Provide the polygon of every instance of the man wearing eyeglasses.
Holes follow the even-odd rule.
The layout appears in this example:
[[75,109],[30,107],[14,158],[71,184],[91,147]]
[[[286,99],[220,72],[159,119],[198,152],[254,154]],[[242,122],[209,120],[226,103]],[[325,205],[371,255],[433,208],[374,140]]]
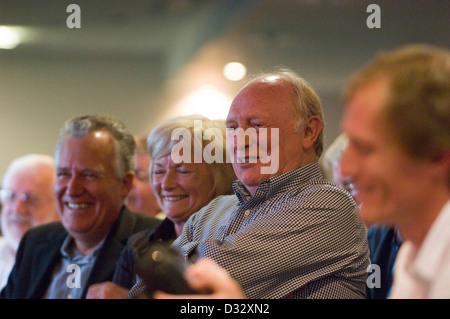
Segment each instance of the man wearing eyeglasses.
[[21,239],[27,230],[33,227],[54,221],[59,220],[53,189],[55,178],[54,162],[52,157],[39,154],[29,154],[13,160],[4,175],[0,192],[1,206],[1,230],[4,237],[0,237],[0,290],[5,286],[10,272],[14,264],[16,253]]

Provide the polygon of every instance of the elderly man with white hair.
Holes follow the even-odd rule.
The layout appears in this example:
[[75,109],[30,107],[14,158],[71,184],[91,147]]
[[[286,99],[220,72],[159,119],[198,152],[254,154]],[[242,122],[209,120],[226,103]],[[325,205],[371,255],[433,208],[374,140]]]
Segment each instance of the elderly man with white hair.
[[15,261],[16,251],[23,236],[30,228],[59,219],[53,189],[55,178],[54,162],[52,157],[46,155],[36,154],[27,154],[12,161],[4,175],[0,192],[1,204],[1,228],[3,237],[0,237],[0,290],[4,287]]

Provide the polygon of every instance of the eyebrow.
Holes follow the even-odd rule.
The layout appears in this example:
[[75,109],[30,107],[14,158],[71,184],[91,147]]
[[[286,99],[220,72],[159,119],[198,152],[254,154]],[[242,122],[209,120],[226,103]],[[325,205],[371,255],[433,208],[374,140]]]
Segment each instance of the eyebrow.
[[104,171],[103,169],[93,168],[83,168],[85,169],[81,169],[80,172],[83,173],[88,172],[103,173]]
[[[177,168],[184,165],[184,166],[188,164],[192,164],[190,163],[186,163],[183,162],[179,163],[173,163],[169,166],[172,167],[173,167]],[[155,162],[154,165],[154,166],[161,167],[163,166],[163,164]]]
[[163,164],[158,162],[156,162],[155,161],[154,166],[163,166]]
[[[84,168],[76,171],[83,173],[89,172],[91,173],[104,174],[104,169],[96,168]],[[57,167],[56,170],[58,172],[71,171],[71,168],[65,167]]]

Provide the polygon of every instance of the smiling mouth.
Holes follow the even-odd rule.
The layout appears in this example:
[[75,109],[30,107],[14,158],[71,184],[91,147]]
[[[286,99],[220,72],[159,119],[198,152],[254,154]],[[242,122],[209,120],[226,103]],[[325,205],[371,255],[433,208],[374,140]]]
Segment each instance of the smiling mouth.
[[91,204],[83,203],[68,203],[70,202],[66,203],[66,206],[71,209],[85,209],[91,206]]
[[164,196],[164,200],[167,201],[178,201],[188,197],[187,195],[182,195],[180,196]]
[[236,160],[237,163],[240,164],[256,163],[258,162],[258,158],[256,157],[238,157]]

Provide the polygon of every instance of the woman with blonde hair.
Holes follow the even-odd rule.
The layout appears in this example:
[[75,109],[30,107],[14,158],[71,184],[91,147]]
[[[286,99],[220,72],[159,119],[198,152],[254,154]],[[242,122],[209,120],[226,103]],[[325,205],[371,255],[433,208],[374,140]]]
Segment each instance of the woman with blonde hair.
[[88,293],[88,298],[126,298],[130,292],[130,298],[135,297],[130,290],[135,284],[137,280],[135,269],[136,258],[135,254],[144,251],[153,241],[160,241],[170,243],[180,235],[187,219],[216,197],[233,193],[232,184],[236,177],[231,164],[227,157],[225,138],[226,134],[225,120],[212,120],[200,115],[189,115],[170,119],[162,123],[153,129],[146,140],[151,160],[149,168],[149,174],[150,184],[162,210],[167,216],[160,224],[155,231],[144,231],[129,239],[129,243],[122,253],[116,268],[113,281],[91,286]]

